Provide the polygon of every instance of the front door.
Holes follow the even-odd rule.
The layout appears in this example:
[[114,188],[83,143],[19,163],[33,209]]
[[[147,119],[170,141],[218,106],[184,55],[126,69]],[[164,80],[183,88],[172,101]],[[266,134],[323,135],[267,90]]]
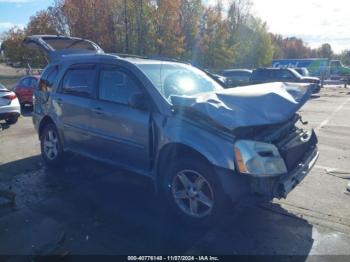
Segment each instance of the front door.
[[129,103],[130,97],[136,93],[140,93],[144,92],[142,86],[130,72],[120,67],[110,66],[101,66],[99,71],[98,90],[97,99],[92,102],[92,116],[93,128],[92,139],[99,152],[103,154],[103,157],[108,159],[119,165],[143,171],[149,170],[150,165],[149,141],[150,123],[150,111],[132,107]]

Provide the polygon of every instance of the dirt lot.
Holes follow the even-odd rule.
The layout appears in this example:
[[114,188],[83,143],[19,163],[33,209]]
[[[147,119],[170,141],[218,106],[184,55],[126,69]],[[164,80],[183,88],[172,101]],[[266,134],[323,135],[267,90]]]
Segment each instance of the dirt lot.
[[350,89],[329,87],[323,89],[319,96],[313,97],[302,110],[302,115],[317,131],[321,155],[315,168],[295,190],[285,200],[277,201],[268,205],[232,207],[233,213],[224,218],[213,228],[208,230],[188,228],[182,226],[171,220],[161,206],[148,181],[129,173],[85,159],[74,156],[67,164],[63,172],[50,172],[43,167],[39,153],[39,143],[31,122],[30,112],[26,112],[16,125],[0,131],[0,189],[6,189],[16,193],[16,206],[6,206],[6,202],[0,208],[0,254],[138,254],[142,255],[156,254],[298,254],[301,261],[327,261],[331,258],[324,256],[309,256],[333,254],[349,256],[337,258],[343,261],[350,256],[350,194],[346,193],[346,185],[350,180],[341,177],[349,177],[350,169]]

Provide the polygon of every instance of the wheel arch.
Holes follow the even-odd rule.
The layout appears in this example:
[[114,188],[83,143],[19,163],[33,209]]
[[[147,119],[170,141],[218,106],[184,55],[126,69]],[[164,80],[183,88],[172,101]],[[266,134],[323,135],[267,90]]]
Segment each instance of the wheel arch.
[[159,152],[156,164],[156,182],[158,189],[162,184],[163,180],[165,176],[162,173],[163,171],[166,167],[168,163],[174,159],[178,159],[178,158],[186,156],[187,157],[192,157],[198,161],[202,161],[209,165],[212,165],[208,158],[206,157],[201,153],[195,149],[187,145],[180,143],[171,143],[166,145],[165,145]]
[[40,122],[40,124],[38,130],[39,140],[46,125],[47,126],[48,124],[52,124],[56,125],[55,124],[53,120],[50,116],[45,116]]

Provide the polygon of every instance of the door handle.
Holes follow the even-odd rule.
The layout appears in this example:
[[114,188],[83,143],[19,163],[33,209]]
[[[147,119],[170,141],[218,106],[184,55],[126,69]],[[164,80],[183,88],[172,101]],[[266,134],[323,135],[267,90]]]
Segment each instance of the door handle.
[[103,108],[98,107],[97,108],[93,108],[92,110],[95,114],[99,115],[103,115],[104,113],[102,109]]

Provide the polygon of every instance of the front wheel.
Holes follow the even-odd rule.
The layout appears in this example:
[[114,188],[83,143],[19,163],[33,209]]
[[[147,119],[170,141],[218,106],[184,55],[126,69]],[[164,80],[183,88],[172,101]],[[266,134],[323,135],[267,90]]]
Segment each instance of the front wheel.
[[213,171],[210,165],[203,161],[199,161],[195,159],[191,159],[189,160],[185,160],[173,161],[175,162],[170,168],[166,176],[165,183],[165,191],[167,202],[171,209],[187,224],[194,226],[211,226],[218,216],[223,215],[224,206],[226,203],[226,199],[219,180]]
[[64,153],[62,149],[62,145],[59,137],[58,132],[54,124],[49,124],[45,126],[40,138],[41,146],[41,153],[45,164],[49,167],[58,167],[59,165],[63,160]]

